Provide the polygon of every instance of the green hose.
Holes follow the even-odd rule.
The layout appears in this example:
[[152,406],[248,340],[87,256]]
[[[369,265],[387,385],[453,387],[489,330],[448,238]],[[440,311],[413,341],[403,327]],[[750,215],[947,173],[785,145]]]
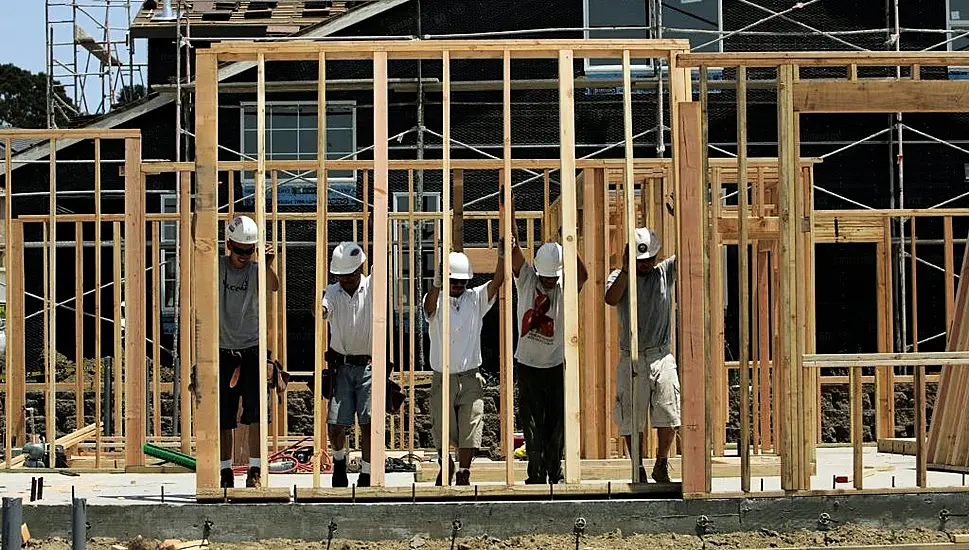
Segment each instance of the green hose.
[[185,467],[196,472],[196,460],[192,457],[176,451],[159,447],[146,442],[143,446],[143,452],[148,455],[157,458]]

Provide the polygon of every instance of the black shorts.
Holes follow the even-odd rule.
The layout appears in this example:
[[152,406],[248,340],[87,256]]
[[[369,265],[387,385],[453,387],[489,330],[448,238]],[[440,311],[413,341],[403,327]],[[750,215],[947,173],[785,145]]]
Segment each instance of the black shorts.
[[[259,358],[258,347],[253,347],[241,350],[232,350],[220,349],[219,361],[220,375],[220,430],[228,430],[236,428],[239,424],[250,425],[259,423],[259,390],[263,385],[259,383]],[[240,366],[240,376],[238,382],[234,388],[230,388],[230,382],[236,366]],[[237,422],[240,398],[242,403],[241,421]]]

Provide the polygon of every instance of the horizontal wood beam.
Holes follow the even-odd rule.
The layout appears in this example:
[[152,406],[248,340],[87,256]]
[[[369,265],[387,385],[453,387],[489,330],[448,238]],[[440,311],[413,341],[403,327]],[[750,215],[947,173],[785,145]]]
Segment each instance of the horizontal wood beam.
[[969,52],[853,52],[824,51],[820,52],[738,52],[716,53],[677,53],[676,58],[677,67],[737,67],[741,66],[754,67],[775,67],[786,64],[792,64],[803,67],[810,66],[845,66],[849,65],[868,66],[904,66],[917,64],[924,66],[969,66]]
[[801,80],[794,83],[793,93],[795,110],[804,113],[875,113],[903,111],[908,112],[961,112],[969,110],[969,81],[927,80],[861,80],[857,81],[835,80]]
[[850,354],[804,354],[802,364],[806,368],[849,367],[853,368],[877,366],[911,366],[934,365],[969,365],[969,352],[924,352],[902,353],[872,353]]
[[[88,128],[66,129],[36,129],[6,128],[0,130],[0,138],[19,139],[118,139],[137,138],[141,137],[141,129],[106,129]],[[12,161],[16,164],[16,158]]]
[[576,58],[621,58],[624,51],[629,51],[633,58],[643,57],[668,59],[678,51],[689,50],[689,41],[682,39],[631,40],[627,39],[590,39],[577,41],[570,39],[512,39],[496,41],[464,40],[427,40],[421,41],[403,40],[361,41],[307,41],[268,43],[251,41],[225,42],[213,45],[211,51],[215,53],[219,61],[252,61],[262,54],[266,61],[297,60],[316,60],[320,52],[325,52],[327,59],[337,60],[358,59],[372,59],[377,52],[386,53],[389,59],[430,59],[441,58],[444,51],[448,51],[451,58],[483,58],[502,59],[506,50],[514,58],[557,58],[560,50],[573,50]]

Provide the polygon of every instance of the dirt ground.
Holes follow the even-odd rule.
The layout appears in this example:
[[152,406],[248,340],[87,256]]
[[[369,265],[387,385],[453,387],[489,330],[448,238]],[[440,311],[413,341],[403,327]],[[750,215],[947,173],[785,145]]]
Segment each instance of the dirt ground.
[[[637,550],[645,548],[668,550],[716,548],[791,548],[930,543],[947,543],[951,537],[945,532],[924,529],[892,530],[875,529],[848,524],[826,532],[808,531],[782,533],[766,530],[701,537],[675,534],[645,535],[616,533],[582,538],[579,544],[580,550]],[[575,537],[558,535],[531,535],[504,539],[488,536],[469,538],[458,537],[453,548],[459,550],[520,550],[575,549]],[[419,535],[407,540],[369,542],[334,539],[328,547],[333,550],[451,550],[451,540],[427,539]],[[272,549],[319,550],[328,548],[326,541],[265,540],[256,542],[236,543],[211,543],[210,550],[267,550]],[[112,546],[119,544],[130,550],[160,550],[159,542],[146,540],[124,541],[93,539],[86,547],[91,550],[112,550]],[[26,548],[36,550],[69,550],[69,541],[52,539],[30,542]]]

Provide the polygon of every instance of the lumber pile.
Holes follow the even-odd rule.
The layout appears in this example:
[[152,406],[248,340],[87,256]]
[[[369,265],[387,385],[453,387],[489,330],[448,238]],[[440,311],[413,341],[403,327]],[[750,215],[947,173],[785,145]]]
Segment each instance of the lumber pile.
[[[54,444],[55,448],[61,445],[66,451],[71,448],[76,446],[86,440],[94,437],[97,429],[97,424],[91,424],[87,426],[69,434],[67,434],[55,440]],[[11,459],[11,468],[17,468],[22,467],[26,459],[25,455],[21,454]]]
[[[926,461],[932,468],[959,471],[969,471],[969,423],[965,422],[965,412],[969,406],[969,365],[944,365],[942,370],[935,407],[932,417],[926,449]],[[969,281],[969,242],[964,255],[950,330],[948,334],[947,351],[969,351]]]

